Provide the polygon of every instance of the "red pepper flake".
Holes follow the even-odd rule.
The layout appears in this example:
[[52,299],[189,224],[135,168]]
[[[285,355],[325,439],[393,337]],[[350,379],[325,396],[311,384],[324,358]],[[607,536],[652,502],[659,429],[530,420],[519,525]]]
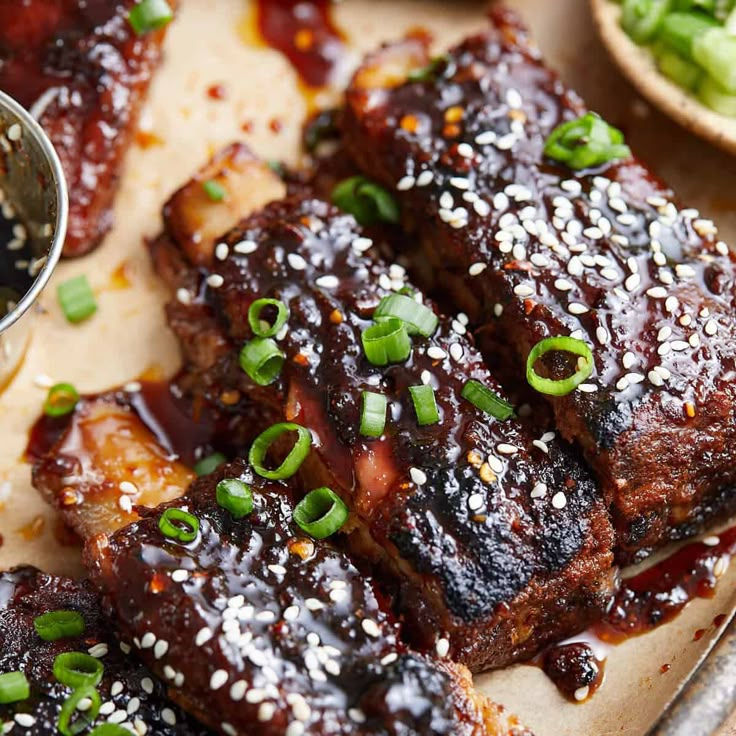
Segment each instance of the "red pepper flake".
[[269,128],[272,132],[276,134],[280,133],[283,128],[283,123],[280,119],[276,118],[272,118],[269,122]]
[[207,96],[211,99],[220,101],[227,98],[227,90],[225,86],[221,83],[215,83],[208,87],[207,92]]

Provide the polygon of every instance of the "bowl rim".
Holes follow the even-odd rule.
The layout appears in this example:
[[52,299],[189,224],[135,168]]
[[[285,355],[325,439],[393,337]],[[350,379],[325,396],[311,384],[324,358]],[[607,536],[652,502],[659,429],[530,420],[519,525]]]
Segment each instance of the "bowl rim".
[[57,209],[54,233],[44,264],[29,288],[19,301],[13,310],[0,319],[0,335],[5,332],[21,318],[34,304],[49,281],[61,256],[66,235],[69,205],[66,178],[56,150],[42,127],[30,113],[13,98],[0,90],[0,107],[6,108],[20,119],[24,134],[29,134],[45,155],[50,167],[53,185],[56,191]]

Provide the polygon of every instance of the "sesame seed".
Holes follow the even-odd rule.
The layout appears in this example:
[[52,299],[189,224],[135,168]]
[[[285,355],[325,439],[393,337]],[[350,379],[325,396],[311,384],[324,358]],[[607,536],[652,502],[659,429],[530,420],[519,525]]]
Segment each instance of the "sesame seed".
[[568,305],[568,310],[571,314],[576,315],[587,313],[589,310],[587,306],[583,304],[575,302],[573,302]]
[[648,380],[656,387],[660,387],[664,385],[664,381],[662,377],[658,372],[654,370],[650,370],[647,375]]
[[161,659],[167,652],[169,648],[169,644],[166,640],[160,639],[162,640],[157,641],[154,647],[154,657],[157,659]]
[[450,643],[448,639],[443,637],[438,639],[436,643],[436,650],[437,654],[440,658],[444,658],[448,655],[450,647]]
[[274,704],[269,702],[264,702],[259,706],[258,715],[258,720],[261,722],[266,722],[271,720],[274,714],[276,709]]
[[663,287],[652,287],[646,291],[646,294],[652,298],[661,299],[667,297],[667,290]]
[[427,483],[427,477],[424,471],[416,467],[412,467],[409,472],[411,479],[415,484],[421,486]]
[[124,689],[123,683],[119,681],[115,681],[112,685],[110,691],[111,696],[116,697],[122,693]]
[[472,158],[474,155],[474,148],[469,144],[464,142],[457,145],[457,150],[459,155],[465,158]]
[[285,575],[287,571],[285,567],[281,565],[277,564],[268,565],[268,569],[273,573],[277,575]]
[[579,702],[586,700],[588,696],[590,691],[590,686],[586,685],[575,690],[574,695],[575,700]]
[[212,288],[220,288],[224,283],[224,279],[221,275],[217,274],[210,274],[206,279],[206,284]]
[[179,583],[184,582],[188,579],[189,575],[189,571],[182,569],[177,569],[172,573],[171,577],[173,582]]
[[600,344],[605,345],[609,342],[609,333],[604,327],[600,326],[596,330],[596,336]]
[[623,367],[628,370],[636,364],[637,358],[635,354],[631,351],[627,351],[624,355],[622,361]]
[[141,648],[145,649],[153,647],[156,641],[156,638],[154,634],[150,632],[144,634],[141,640]]
[[704,329],[705,333],[710,336],[714,336],[718,330],[718,325],[716,321],[710,318],[706,324],[705,323]]
[[152,694],[154,690],[154,684],[152,679],[148,677],[144,677],[141,681],[141,688],[148,694]]
[[226,260],[229,254],[229,246],[225,243],[218,243],[215,249],[215,258],[222,261]]
[[352,247],[356,252],[360,253],[364,253],[373,246],[373,240],[369,238],[365,237],[357,237],[352,243]]
[[658,332],[657,337],[657,341],[662,342],[666,341],[670,338],[672,334],[672,328],[668,325],[664,325]]
[[428,348],[427,353],[428,357],[434,360],[441,360],[447,357],[447,353],[441,348],[437,346],[432,346]]
[[228,673],[222,669],[218,669],[211,676],[209,685],[211,690],[217,690],[223,686],[227,682],[228,678]]
[[296,253],[288,253],[287,260],[289,264],[293,269],[298,271],[305,270],[307,266],[306,260],[300,255]]
[[266,693],[263,689],[259,688],[253,688],[248,691],[245,697],[247,702],[253,704],[257,704],[263,701],[266,697]]
[[623,376],[617,381],[616,386],[617,391],[625,391],[630,385],[628,380],[626,376]]
[[639,286],[641,282],[641,276],[637,273],[633,273],[629,276],[628,276],[624,283],[624,287],[627,291],[632,292]]
[[128,514],[132,513],[133,509],[133,505],[130,496],[121,496],[118,501],[118,505],[121,510]]
[[486,131],[481,133],[475,137],[475,143],[482,146],[485,145],[492,145],[497,139],[497,134],[493,131]]
[[387,655],[383,657],[380,661],[381,665],[386,666],[394,662],[398,659],[398,655],[394,652]]
[[519,448],[513,444],[503,443],[499,443],[496,448],[499,453],[505,455],[513,455],[519,452]]
[[294,721],[290,723],[285,732],[284,736],[301,736],[304,732],[304,724],[300,721]]
[[367,618],[361,621],[361,627],[366,634],[371,637],[376,638],[380,636],[380,630],[376,622],[373,619]]
[[531,498],[535,499],[544,497],[547,493],[548,488],[546,484],[542,482],[539,482],[534,485],[530,494]]
[[98,643],[88,649],[89,655],[95,658],[102,658],[108,654],[108,645],[105,643]]
[[129,481],[122,481],[119,485],[119,490],[123,493],[129,495],[138,495],[139,491],[138,487],[133,483]]
[[666,299],[665,304],[665,310],[669,313],[674,313],[679,306],[679,301],[675,296],[671,296]]
[[409,190],[415,186],[416,181],[415,177],[410,175],[406,175],[397,183],[396,188],[399,191],[405,191]]
[[565,495],[562,491],[558,491],[552,498],[551,502],[553,507],[558,510],[562,509],[566,506],[567,500]]
[[140,704],[140,699],[137,697],[132,697],[128,703],[127,707],[127,711],[128,715],[131,715],[138,711]]
[[568,291],[573,288],[573,284],[569,281],[565,279],[560,279],[555,280],[554,284],[555,288],[561,291]]
[[22,129],[19,123],[15,123],[8,128],[7,132],[7,136],[10,141],[17,141],[21,139],[22,133]]
[[423,171],[418,175],[416,182],[416,187],[423,187],[429,185],[433,181],[434,177],[433,172],[429,171]]
[[726,572],[729,566],[730,558],[728,555],[723,555],[718,559],[713,568],[713,573],[715,577],[719,578],[723,576]]
[[534,294],[534,289],[527,285],[521,284],[514,287],[514,294],[521,297],[526,297],[530,296]]
[[315,282],[318,287],[323,288],[335,288],[339,286],[339,280],[337,276],[331,274],[327,274],[317,278]]
[[491,206],[484,200],[480,199],[476,199],[473,203],[473,208],[478,215],[482,217],[487,217],[491,212]]
[[548,444],[541,440],[535,440],[537,439],[533,440],[532,444],[546,454],[550,453],[549,452]]
[[576,388],[580,391],[584,393],[593,393],[597,392],[598,388],[595,384],[586,383],[582,383]]
[[192,301],[192,295],[187,289],[183,288],[179,288],[176,292],[176,297],[178,302],[184,305],[190,305]]
[[221,722],[221,730],[229,736],[237,736],[237,731],[232,725],[227,722]]
[[161,712],[161,716],[165,723],[172,726],[176,725],[176,717],[173,711],[169,708],[164,708]]
[[247,255],[251,254],[256,251],[258,246],[256,242],[251,240],[243,240],[233,246],[233,252],[243,255]]
[[468,506],[472,511],[476,511],[483,507],[484,503],[484,497],[480,494],[472,494],[468,499]]
[[212,639],[213,635],[212,630],[208,627],[202,627],[197,634],[195,640],[195,645],[200,647]]
[[688,349],[689,343],[685,341],[681,340],[676,340],[671,342],[671,347],[673,351],[681,352]]

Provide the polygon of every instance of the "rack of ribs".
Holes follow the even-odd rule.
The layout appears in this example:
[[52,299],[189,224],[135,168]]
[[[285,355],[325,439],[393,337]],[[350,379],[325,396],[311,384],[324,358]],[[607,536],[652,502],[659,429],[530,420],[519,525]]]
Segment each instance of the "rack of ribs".
[[[152,736],[205,736],[211,732],[199,725],[166,698],[165,687],[139,662],[130,655],[128,646],[111,635],[109,624],[103,615],[99,598],[90,584],[44,574],[30,566],[0,573],[0,673],[23,671],[30,685],[30,697],[22,702],[0,705],[0,723],[7,724],[2,733],[24,734],[40,736],[56,733],[62,705],[70,695],[71,689],[56,681],[53,672],[54,659],[60,654],[70,652],[89,654],[104,663],[104,671],[97,689],[101,699],[100,718],[118,724],[134,733]],[[83,616],[85,627],[83,635],[51,641],[41,640],[34,627],[35,618],[54,611],[75,611]]]
[[[332,543],[308,538],[293,521],[293,488],[284,483],[262,481],[242,459],[196,481],[192,486],[180,463],[167,457],[167,451],[122,393],[83,398],[35,469],[34,483],[86,540],[85,562],[121,637],[166,685],[169,697],[202,722],[224,735],[298,736],[303,733],[318,734],[450,733],[462,736],[530,736],[514,717],[473,691],[469,671],[449,660],[413,651],[400,641],[398,624],[375,591],[373,582],[359,571],[347,555]],[[238,520],[217,502],[216,487],[221,479],[237,479],[248,484],[253,494],[254,512]],[[197,517],[199,528],[194,541],[185,542],[163,535],[159,520],[173,506]],[[96,441],[78,442],[79,436],[102,438],[113,430],[112,422],[123,428],[114,446]],[[144,508],[139,502],[154,503],[157,493],[162,498],[179,497],[156,508]],[[134,505],[121,515],[119,499],[132,497]],[[112,462],[111,454],[127,459]]]
[[140,109],[154,71],[160,60],[164,30],[137,36],[128,22],[128,14],[136,0],[89,0],[83,4],[75,0],[4,0],[0,5],[0,89],[13,97],[32,112],[44,128],[59,155],[69,185],[70,205],[68,229],[64,250],[66,256],[81,255],[95,248],[112,225],[112,207],[119,180],[124,155],[131,142]]
[[[276,421],[293,421],[309,428],[317,439],[300,478],[305,490],[326,484],[341,495],[353,513],[348,540],[354,553],[370,561],[390,587],[406,623],[405,630],[421,648],[435,647],[476,670],[531,656],[545,643],[582,629],[606,607],[612,586],[612,534],[603,503],[591,479],[562,440],[531,435],[515,418],[502,423],[459,398],[464,383],[471,378],[502,394],[465,332],[462,319],[441,319],[435,336],[415,340],[412,356],[405,364],[377,368],[364,357],[360,339],[381,299],[409,285],[402,269],[370,258],[365,252],[371,244],[352,219],[319,200],[299,196],[272,203],[251,216],[215,244],[205,243],[194,264],[169,223],[178,216],[173,201],[165,209],[168,231],[152,245],[156,266],[178,296],[169,309],[170,323],[183,346],[185,370],[180,382],[237,425],[240,417],[253,433]],[[252,337],[246,316],[251,303],[262,297],[281,299],[289,308],[288,329],[279,344],[286,360],[277,382],[258,387],[239,366],[239,349]],[[361,392],[366,389],[383,393],[389,400],[389,421],[383,438],[372,440],[359,436]],[[418,427],[407,388],[425,383],[434,386],[442,420],[433,426]]]
[[[593,351],[596,366],[590,379],[567,396],[550,397],[560,435],[581,447],[611,505],[622,561],[641,558],[654,547],[692,534],[736,508],[736,441],[736,338],[734,260],[712,224],[693,209],[681,208],[671,192],[634,158],[578,173],[544,156],[544,144],[555,127],[586,112],[582,102],[546,67],[516,15],[497,5],[492,12],[493,28],[460,44],[431,66],[427,46],[418,38],[384,48],[367,59],[350,84],[343,121],[344,144],[366,174],[391,190],[400,203],[404,225],[421,242],[421,255],[414,258],[417,270],[430,274],[445,299],[468,313],[487,357],[505,362],[507,371],[521,377],[530,348],[547,336],[572,336],[585,341]],[[552,378],[570,374],[570,360],[545,365]],[[408,76],[422,67],[429,73]]]

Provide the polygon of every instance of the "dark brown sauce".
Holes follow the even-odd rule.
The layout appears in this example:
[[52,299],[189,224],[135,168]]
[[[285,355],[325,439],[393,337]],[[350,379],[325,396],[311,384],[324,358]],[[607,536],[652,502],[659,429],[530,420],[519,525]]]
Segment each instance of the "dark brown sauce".
[[0,209],[0,250],[3,254],[0,258],[0,317],[5,316],[31,287],[35,279],[35,272],[31,268],[34,256],[31,238],[24,237],[18,239],[15,228],[24,228],[20,220],[14,216],[7,216],[7,210]]
[[344,55],[344,37],[332,20],[330,0],[257,0],[256,27],[260,38],[269,46],[286,56],[307,88],[314,90],[325,87],[333,81],[336,69]]
[[[725,569],[725,565],[736,552],[736,526],[718,535],[718,543],[710,545],[699,542],[688,544],[661,562],[628,579],[623,580],[609,612],[578,640],[549,647],[532,662],[542,668],[565,697],[574,702],[582,702],[591,696],[603,682],[605,658],[589,641],[595,641],[614,645],[657,628],[675,618],[692,599],[713,597],[719,576]],[[722,614],[714,617],[713,626],[717,628],[724,623],[726,616]],[[708,632],[705,628],[694,631],[693,641],[698,641]],[[669,670],[669,664],[662,667],[663,673]]]

